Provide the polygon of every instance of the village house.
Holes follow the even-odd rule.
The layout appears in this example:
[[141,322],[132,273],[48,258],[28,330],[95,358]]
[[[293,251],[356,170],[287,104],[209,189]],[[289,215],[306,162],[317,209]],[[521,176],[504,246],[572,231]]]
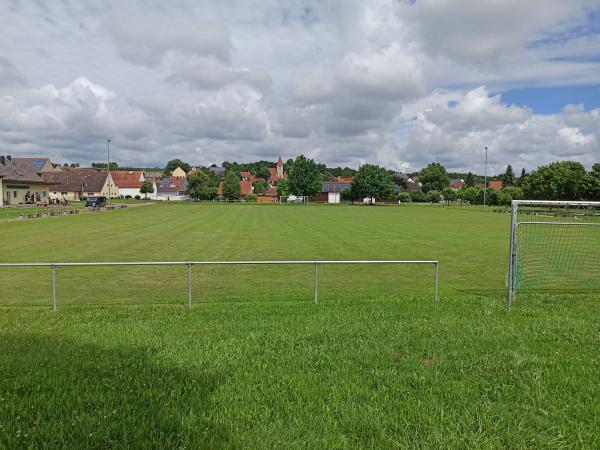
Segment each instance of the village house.
[[465,182],[464,179],[451,179],[449,183],[450,187],[453,191],[458,191],[464,187],[465,186]]
[[187,178],[172,177],[160,180],[157,182],[156,195],[155,200],[183,200],[187,198],[187,193],[188,183]]
[[142,171],[111,171],[111,175],[115,184],[118,187],[118,196],[129,196],[133,197],[138,196],[142,198],[156,199],[157,191],[156,181],[149,181],[152,185],[153,189],[153,193],[144,194],[140,192],[142,184],[146,180]]
[[92,196],[102,196],[113,198],[118,196],[118,188],[114,182],[110,172],[103,170],[97,169],[62,167],[60,171],[48,172],[42,174],[42,178],[53,185],[49,193],[49,198],[61,201],[77,201]]
[[178,178],[178,179],[182,178],[186,178],[187,176],[186,172],[180,167],[177,167],[171,174],[171,178]]
[[489,187],[492,191],[493,190],[499,191],[503,189],[503,182],[499,180],[493,180],[489,182]]
[[25,161],[14,160],[9,156],[0,156],[0,207],[5,206],[21,205],[41,203],[48,203],[48,191],[51,184],[41,178],[31,164]]
[[243,171],[239,173],[242,180],[243,181],[249,181],[253,183],[256,181],[256,178],[251,172],[247,171]]

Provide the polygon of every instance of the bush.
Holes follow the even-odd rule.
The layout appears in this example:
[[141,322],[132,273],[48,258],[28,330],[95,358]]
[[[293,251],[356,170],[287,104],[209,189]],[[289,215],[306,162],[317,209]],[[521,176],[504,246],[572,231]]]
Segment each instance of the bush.
[[410,193],[411,200],[414,202],[424,203],[429,201],[428,197],[427,196],[424,192],[420,191],[414,191]]
[[141,196],[139,195],[135,195],[135,197],[134,197],[136,200],[140,200],[141,198]]
[[438,203],[440,202],[442,197],[441,196],[440,192],[436,190],[432,190],[428,192],[427,196],[429,201],[433,203]]
[[133,197],[131,195],[127,195],[126,194],[125,199],[130,199]]
[[401,192],[400,192],[398,196],[398,200],[402,203],[408,203],[412,201],[411,197],[409,193],[405,191]]
[[82,202],[87,202],[87,196],[81,196],[80,199]]
[[257,200],[257,195],[253,194],[248,194],[245,198],[246,202],[256,202]]

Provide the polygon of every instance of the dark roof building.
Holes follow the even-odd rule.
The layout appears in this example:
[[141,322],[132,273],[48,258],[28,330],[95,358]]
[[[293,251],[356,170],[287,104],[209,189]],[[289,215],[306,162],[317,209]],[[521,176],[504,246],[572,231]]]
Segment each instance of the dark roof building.
[[109,172],[98,169],[93,169],[62,167],[62,171],[48,172],[42,174],[43,179],[54,184],[51,190],[56,193],[64,193],[62,196],[69,200],[73,200],[88,195],[102,195],[114,197],[118,195],[118,189],[109,173]]
[[25,161],[14,160],[9,156],[0,156],[0,206],[24,204],[32,204],[38,202],[48,202],[47,191],[51,183],[42,179],[31,164]]
[[16,157],[11,159],[14,162],[25,163],[31,166],[38,175],[45,172],[50,172],[55,170],[54,166],[49,158],[41,157]]

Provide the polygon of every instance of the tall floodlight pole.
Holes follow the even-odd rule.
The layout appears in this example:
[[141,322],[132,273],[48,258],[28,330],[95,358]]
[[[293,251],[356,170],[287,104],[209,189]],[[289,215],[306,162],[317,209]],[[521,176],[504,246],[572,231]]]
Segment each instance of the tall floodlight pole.
[[484,208],[486,205],[487,183],[487,168],[488,152],[488,148],[486,145],[485,150],[485,156],[484,175],[484,195],[483,202]]
[[107,169],[109,177],[108,178],[108,195],[107,204],[110,200],[111,194],[110,171],[110,145],[111,139],[107,137]]

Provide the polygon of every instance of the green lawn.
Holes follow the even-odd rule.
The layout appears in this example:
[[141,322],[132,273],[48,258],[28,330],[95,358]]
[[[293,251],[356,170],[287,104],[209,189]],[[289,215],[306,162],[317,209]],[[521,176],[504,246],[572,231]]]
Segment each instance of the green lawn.
[[505,281],[509,216],[467,208],[400,206],[379,207],[164,204],[102,213],[0,224],[1,261],[80,261],[304,259],[440,259],[440,303],[433,303],[433,270],[423,267],[329,267],[320,269],[320,303],[312,303],[312,267],[194,268],[194,308],[188,311],[186,268],[83,269],[58,268],[59,312],[50,312],[50,269],[0,269],[0,448],[47,447],[309,448],[356,447],[450,448],[483,447],[523,448],[598,447],[600,443],[600,356],[600,303],[596,294],[520,295],[511,314],[506,312]]

